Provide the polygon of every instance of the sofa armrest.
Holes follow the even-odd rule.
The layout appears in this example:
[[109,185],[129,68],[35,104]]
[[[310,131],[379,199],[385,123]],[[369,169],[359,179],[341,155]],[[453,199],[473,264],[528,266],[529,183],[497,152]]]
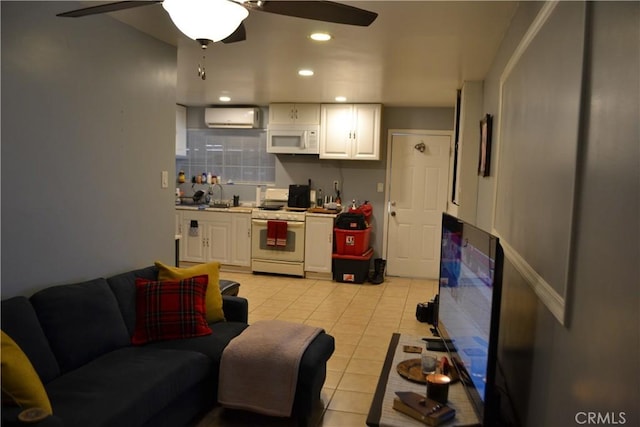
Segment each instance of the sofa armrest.
[[49,416],[40,421],[26,423],[19,420],[18,416],[22,410],[20,407],[3,405],[1,411],[2,412],[1,423],[2,427],[9,427],[13,426],[20,427],[63,427],[64,425],[61,418],[54,415]]
[[225,317],[227,321],[233,321],[237,322],[248,323],[248,302],[246,298],[234,296],[224,295],[222,296],[223,302],[223,309]]

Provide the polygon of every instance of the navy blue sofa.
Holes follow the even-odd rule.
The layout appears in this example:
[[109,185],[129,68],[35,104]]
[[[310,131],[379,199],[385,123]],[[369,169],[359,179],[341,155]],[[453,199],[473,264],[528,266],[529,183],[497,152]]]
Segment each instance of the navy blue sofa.
[[[21,296],[3,300],[1,304],[2,328],[24,351],[42,380],[52,405],[54,414],[34,426],[172,426],[190,425],[217,405],[217,389],[220,359],[227,344],[248,326],[248,301],[238,296],[223,295],[223,309],[227,321],[211,324],[212,335],[186,339],[156,342],[141,346],[131,346],[130,341],[135,325],[135,277],[155,280],[159,271],[153,266],[110,277],[74,284],[55,286],[41,290],[29,298]],[[324,332],[309,345],[301,361],[293,414],[299,425],[307,425],[320,397],[321,389],[326,377],[326,363],[334,350],[334,338]],[[23,425],[17,419],[20,408],[2,405],[2,426]]]

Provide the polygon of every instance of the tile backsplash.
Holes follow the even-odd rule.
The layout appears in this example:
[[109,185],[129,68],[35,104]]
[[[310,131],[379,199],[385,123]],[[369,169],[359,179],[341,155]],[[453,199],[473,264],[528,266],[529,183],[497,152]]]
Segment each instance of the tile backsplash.
[[192,178],[204,172],[221,177],[223,184],[231,183],[240,184],[271,184],[275,182],[275,155],[266,152],[266,131],[261,129],[187,129],[187,156],[176,158],[176,174],[180,171],[184,171],[187,183],[191,183]]

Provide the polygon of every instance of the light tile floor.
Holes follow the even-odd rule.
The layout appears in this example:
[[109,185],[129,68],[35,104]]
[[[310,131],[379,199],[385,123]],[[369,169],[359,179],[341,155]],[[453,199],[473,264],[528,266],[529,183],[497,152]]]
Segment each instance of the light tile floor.
[[[335,338],[336,349],[327,366],[327,377],[322,393],[322,405],[318,427],[339,427],[364,426],[392,333],[397,332],[420,336],[429,336],[428,325],[417,321],[415,317],[416,303],[430,300],[437,293],[437,282],[433,280],[387,277],[381,285],[336,283],[332,281],[296,278],[282,276],[221,272],[221,278],[236,280],[241,283],[239,295],[249,300],[249,323],[264,319],[280,319],[322,327]],[[221,417],[213,411],[198,422],[197,427],[216,427],[246,425],[280,425],[277,421],[273,423],[244,420],[241,415]]]

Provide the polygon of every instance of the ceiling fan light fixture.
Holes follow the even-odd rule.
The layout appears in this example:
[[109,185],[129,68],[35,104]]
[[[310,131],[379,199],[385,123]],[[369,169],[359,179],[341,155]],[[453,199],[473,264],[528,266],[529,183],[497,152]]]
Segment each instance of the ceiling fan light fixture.
[[186,36],[194,40],[205,39],[215,42],[223,40],[233,33],[248,15],[248,10],[240,4],[227,0],[164,0],[162,4],[176,26]]

